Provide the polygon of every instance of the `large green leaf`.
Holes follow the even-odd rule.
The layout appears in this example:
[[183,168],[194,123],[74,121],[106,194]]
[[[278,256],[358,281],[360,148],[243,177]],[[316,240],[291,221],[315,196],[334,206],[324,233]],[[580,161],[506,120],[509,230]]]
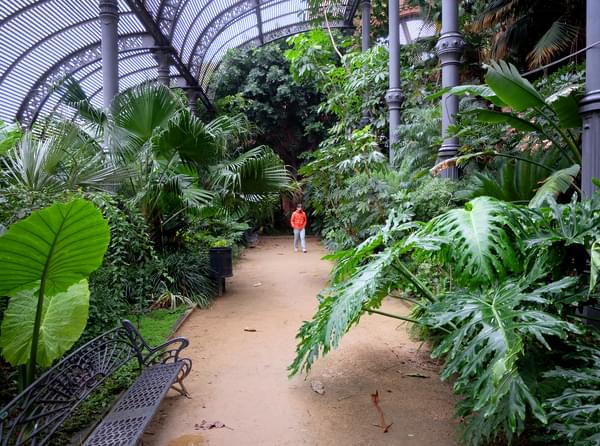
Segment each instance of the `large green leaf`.
[[557,198],[559,194],[564,193],[570,189],[574,183],[576,178],[580,171],[580,167],[577,163],[569,167],[553,172],[548,178],[544,180],[541,186],[529,203],[529,208],[538,208],[544,205],[549,197]]
[[[488,419],[495,431],[517,432],[523,429],[528,408],[536,418],[545,423],[547,418],[540,402],[524,378],[519,362],[526,354],[526,347],[535,341],[550,351],[549,337],[564,338],[570,333],[579,333],[576,326],[542,310],[550,301],[549,296],[560,294],[577,283],[577,279],[571,276],[549,284],[539,286],[534,283],[544,274],[543,260],[536,262],[536,271],[518,280],[509,280],[483,290],[457,290],[440,297],[429,307],[425,321],[434,328],[448,329],[442,340],[434,350],[431,356],[446,358],[442,379],[454,378],[454,391],[465,396],[458,405],[460,416],[471,417],[477,413]],[[468,444],[483,444],[482,438],[490,433],[472,432],[467,435]]]
[[443,263],[451,267],[456,278],[460,283],[471,284],[493,283],[506,276],[508,271],[519,272],[522,268],[519,258],[511,242],[510,230],[516,231],[510,206],[500,201],[487,197],[479,197],[469,202],[461,209],[453,209],[433,219],[422,231],[429,234],[445,238],[448,242],[440,252],[440,258]]
[[546,103],[551,107],[558,117],[561,128],[565,129],[572,128],[580,128],[582,125],[582,119],[579,111],[578,96],[583,85],[577,84],[575,85],[569,85],[546,98]]
[[[49,367],[53,361],[63,355],[80,337],[85,327],[88,316],[89,302],[89,290],[87,281],[83,280],[69,287],[66,291],[45,298],[42,311],[36,362],[43,367]],[[14,366],[26,364],[29,359],[31,348],[38,296],[37,289],[18,291],[10,301],[2,323],[2,337],[0,337],[0,348],[5,359]]]
[[38,288],[41,282],[44,286],[41,294],[52,295],[65,290],[74,283],[86,277],[100,266],[109,241],[109,231],[107,223],[98,209],[91,203],[82,199],[76,199],[66,204],[58,203],[48,208],[34,213],[29,217],[11,226],[0,240],[0,295],[11,295],[20,290]]
[[519,112],[524,111],[530,108],[544,109],[546,106],[544,99],[528,80],[522,77],[516,68],[503,61],[493,62],[485,77],[487,83],[501,100],[514,110]]
[[479,120],[488,123],[497,123],[509,125],[518,130],[533,132],[538,132],[544,135],[544,130],[539,126],[525,119],[519,117],[513,114],[484,109],[478,109],[466,113],[473,114]]
[[507,106],[496,94],[491,88],[486,85],[462,85],[448,89],[444,89],[440,92],[433,95],[427,97],[427,99],[432,99],[441,96],[443,93],[448,92],[454,95],[459,96],[465,95],[466,96],[472,95],[482,97],[499,107]]
[[23,136],[23,131],[17,124],[7,125],[0,119],[0,155],[4,154],[12,148],[20,141]]

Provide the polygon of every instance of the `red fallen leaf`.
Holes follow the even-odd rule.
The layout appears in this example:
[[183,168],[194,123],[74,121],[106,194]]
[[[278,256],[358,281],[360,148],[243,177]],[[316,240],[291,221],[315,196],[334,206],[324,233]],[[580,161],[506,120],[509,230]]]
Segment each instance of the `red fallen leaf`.
[[387,433],[392,425],[394,423],[386,424],[383,411],[382,410],[379,405],[379,395],[378,390],[373,394],[371,394],[371,399],[374,406],[380,417],[380,425],[374,425],[383,429],[383,433]]

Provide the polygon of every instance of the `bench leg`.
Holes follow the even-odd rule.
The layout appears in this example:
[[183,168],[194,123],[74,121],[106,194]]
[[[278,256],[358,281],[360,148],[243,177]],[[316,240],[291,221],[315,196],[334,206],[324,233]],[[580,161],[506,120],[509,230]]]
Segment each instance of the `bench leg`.
[[[178,379],[171,387],[171,388],[187,398],[191,399],[191,395],[190,394],[183,383],[183,379]],[[175,387],[175,383],[179,385],[179,387]]]

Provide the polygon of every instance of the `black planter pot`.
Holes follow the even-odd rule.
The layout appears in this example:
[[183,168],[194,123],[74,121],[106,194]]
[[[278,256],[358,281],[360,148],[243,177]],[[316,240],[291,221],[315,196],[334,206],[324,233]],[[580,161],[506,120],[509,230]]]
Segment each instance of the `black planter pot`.
[[213,276],[217,282],[218,290],[218,295],[221,296],[225,290],[225,277],[233,277],[232,258],[232,247],[217,247],[215,248],[209,248],[209,261]]

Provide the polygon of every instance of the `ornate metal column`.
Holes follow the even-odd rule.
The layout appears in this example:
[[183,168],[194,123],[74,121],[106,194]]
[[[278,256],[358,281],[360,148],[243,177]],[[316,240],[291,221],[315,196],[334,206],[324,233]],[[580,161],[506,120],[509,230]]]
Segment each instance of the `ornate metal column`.
[[[592,178],[600,178],[600,46],[595,46],[588,49],[586,53],[586,93],[580,104],[580,110],[583,120],[582,145],[582,190],[585,197],[591,197],[596,189],[592,182]],[[587,0],[586,27],[586,47],[600,41],[600,28],[598,24],[600,20],[600,0]]]
[[170,74],[171,56],[167,48],[159,48],[153,51],[154,58],[155,58],[158,64],[157,68],[158,72],[158,82],[168,87],[170,86]]
[[186,93],[188,99],[188,103],[189,107],[192,112],[195,116],[198,112],[197,103],[198,98],[198,94],[196,90],[192,88],[187,88]]
[[394,161],[394,146],[398,140],[396,135],[397,129],[400,123],[400,111],[404,98],[400,88],[400,51],[399,28],[399,4],[400,0],[388,0],[389,32],[389,88],[385,97],[389,110],[389,154],[390,162]]
[[[437,53],[441,61],[442,73],[442,88],[457,86],[459,82],[459,63],[466,43],[458,30],[458,0],[442,0],[442,30],[440,38],[436,46]],[[458,112],[458,97],[446,93],[442,98],[442,135],[444,141],[438,153],[438,163],[456,156],[459,146],[458,137],[447,137],[448,127],[455,122],[455,116]],[[445,178],[458,179],[459,174],[457,166],[451,166],[441,171],[440,176]]]
[[99,15],[101,26],[101,40],[103,87],[103,102],[105,108],[110,108],[112,104],[114,97],[118,94],[119,88],[118,84],[119,80],[118,67],[118,21],[119,17],[118,4],[118,0],[99,0]]
[[361,48],[363,52],[368,50],[370,47],[370,29],[371,7],[371,0],[362,0],[361,5],[362,12],[361,21],[362,31]]
[[[371,8],[371,4],[370,0],[363,0],[361,3],[362,12],[361,21],[362,32],[361,39],[361,46],[362,52],[367,51],[370,47],[370,26]],[[359,123],[359,127],[362,128],[367,125],[370,121],[370,115],[368,109],[365,107],[363,110],[363,115]]]

